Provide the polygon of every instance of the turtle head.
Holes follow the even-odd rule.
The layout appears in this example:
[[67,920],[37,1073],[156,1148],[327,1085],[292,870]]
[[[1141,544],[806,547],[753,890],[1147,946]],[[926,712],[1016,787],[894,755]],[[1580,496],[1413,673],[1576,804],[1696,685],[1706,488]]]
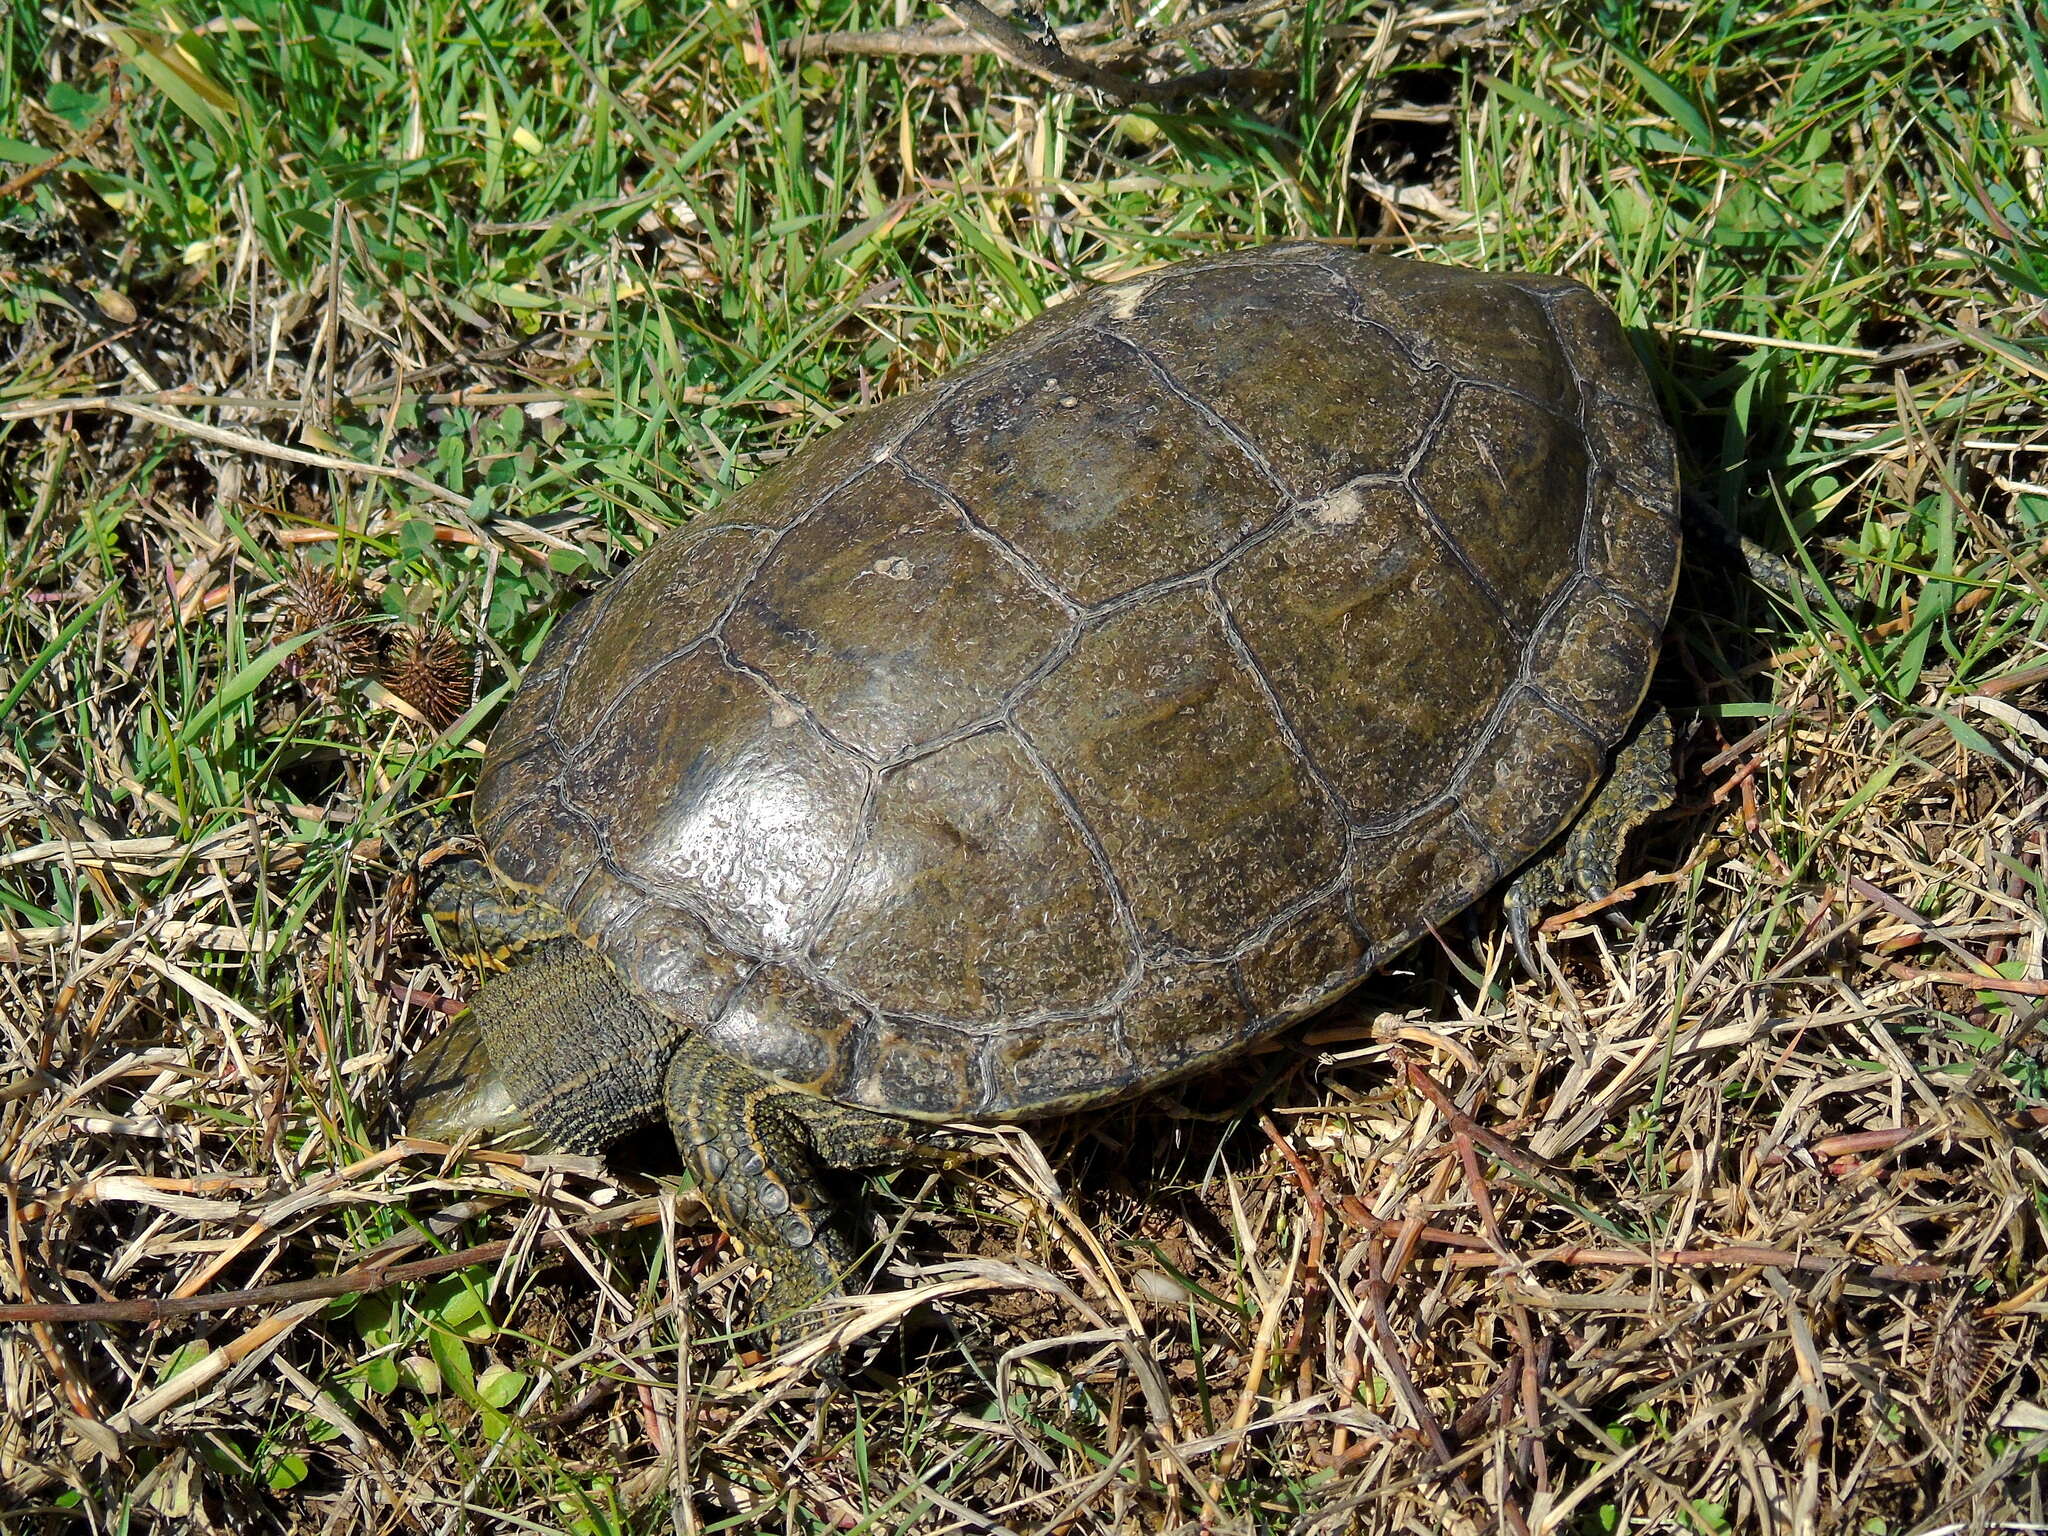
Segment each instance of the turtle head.
[[407,1060],[399,1081],[396,1107],[406,1135],[452,1143],[471,1136],[502,1146],[540,1145],[541,1141],[515,1099],[511,1089],[490,1058],[481,1024],[472,1010],[459,1015]]

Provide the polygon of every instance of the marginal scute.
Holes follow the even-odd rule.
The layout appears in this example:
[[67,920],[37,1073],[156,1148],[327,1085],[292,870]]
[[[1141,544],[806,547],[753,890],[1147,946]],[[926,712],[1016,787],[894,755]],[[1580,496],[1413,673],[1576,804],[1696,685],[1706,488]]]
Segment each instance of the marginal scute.
[[1426,506],[1496,593],[1510,625],[1523,634],[1535,623],[1561,585],[1575,573],[1586,502],[1586,454],[1576,429],[1547,411],[1494,389],[1470,386],[1459,389],[1449,415],[1413,476]]
[[902,456],[948,486],[975,516],[1082,604],[1093,604],[1205,564],[1279,513],[1286,503],[1229,436],[1158,380],[1134,350],[1092,331],[991,369],[983,369],[905,442]]
[[1149,1080],[1161,1080],[1230,1052],[1245,1041],[1254,1021],[1248,1013],[1230,963],[1165,960],[1154,964],[1120,1010],[1123,1045],[1144,1069]]
[[1143,346],[1183,388],[1250,440],[1295,498],[1312,499],[1364,474],[1398,472],[1427,427],[1445,386],[1443,378],[1418,370],[1383,329],[1349,322],[1347,296],[1335,278],[1320,266],[1211,266],[1158,278],[1118,333]]
[[1598,468],[1622,480],[1650,500],[1674,500],[1677,478],[1674,441],[1667,427],[1654,412],[1604,400],[1586,415],[1586,432]]
[[1591,792],[1602,769],[1604,744],[1589,739],[1582,729],[1525,688],[1515,694],[1487,748],[1469,768],[1457,790],[1466,815],[1505,867],[1515,866],[1549,842],[1569,821]]
[[1447,801],[1396,831],[1357,840],[1352,851],[1351,888],[1353,917],[1376,951],[1386,954],[1478,899],[1500,879],[1503,870],[1495,855],[1468,831],[1455,803]]
[[1106,1017],[1072,1020],[1055,1029],[1020,1030],[988,1041],[983,1047],[990,1060],[989,1072],[996,1098],[1007,1103],[1075,1105],[1111,1096],[1139,1080],[1150,1080],[1150,1073],[1115,1038]]
[[[489,754],[481,771],[471,809],[471,824],[488,845],[495,844],[535,801],[552,796],[559,778],[561,757],[553,742],[542,732],[531,729],[519,737],[518,749]],[[523,885],[530,882],[512,875],[501,863],[499,873]]]
[[1470,749],[1512,672],[1511,645],[1494,609],[1463,568],[1425,530],[1413,498],[1396,486],[1356,488],[1335,513],[1326,502],[1239,558],[1219,577],[1219,589],[1242,634],[1323,775],[1345,797],[1353,822],[1376,823],[1398,816],[1441,790],[1446,776]]
[[546,721],[558,704],[569,669],[585,641],[589,629],[602,604],[588,598],[568,610],[558,619],[521,677],[518,691],[501,719],[500,730],[507,733],[507,745],[516,748],[529,736],[531,725]]
[[864,1105],[930,1119],[958,1117],[976,1112],[984,1097],[978,1078],[978,1038],[950,1026],[912,1019],[886,1017],[875,1026],[863,1075],[850,1086],[850,1098]]
[[520,800],[494,803],[491,814],[474,819],[487,850],[488,861],[499,876],[517,889],[535,892],[542,900],[558,906],[588,865],[585,861],[564,859],[562,849],[588,845],[591,830],[588,823],[565,806],[552,786]]
[[812,709],[826,729],[880,759],[990,715],[1023,674],[1068,631],[1067,615],[940,497],[892,465],[882,465],[825,503],[783,541],[749,584],[723,633],[734,651]]
[[885,1010],[985,1022],[1041,1010],[1085,1008],[1103,1002],[1123,980],[1137,958],[1106,879],[1062,804],[1006,731],[972,736],[881,775],[851,879],[818,946],[830,975]]
[[1586,722],[1608,744],[1618,739],[1638,708],[1655,654],[1658,635],[1638,612],[1592,581],[1584,581],[1531,642],[1528,677],[1547,694]]
[[770,963],[754,971],[702,1028],[707,1040],[761,1072],[794,1088],[838,1094],[847,1069],[850,1036],[869,1022],[852,1010],[842,996],[825,988],[795,967]]
[[731,599],[733,572],[746,570],[774,536],[770,531],[745,525],[691,523],[681,538],[661,540],[620,578],[600,611],[589,639],[579,650],[554,718],[554,730],[564,741],[577,742],[588,736],[611,701],[668,656],[705,638]]
[[601,949],[635,990],[665,1015],[694,1025],[717,1016],[745,974],[740,957],[714,937],[699,916],[672,904],[649,902],[641,907],[630,923],[607,930]]
[[898,436],[929,407],[929,391],[916,391],[875,406],[811,440],[710,509],[664,536],[663,543],[687,539],[693,530],[724,524],[745,524],[779,530],[805,516],[829,494],[888,455]]
[[615,930],[630,932],[647,900],[641,893],[615,877],[609,869],[600,864],[591,867],[587,875],[562,905],[562,914],[571,929],[587,942],[605,950],[613,947]]
[[[499,875],[519,887],[536,888],[557,858],[550,836],[558,810],[537,805],[544,796],[552,800],[560,777],[560,755],[552,729],[559,710],[563,685],[600,603],[586,599],[558,620],[524,675],[519,688],[493,732],[471,808],[471,822],[484,841]],[[500,839],[519,842],[499,853]]]
[[1239,969],[1254,1017],[1265,1022],[1301,1018],[1318,1008],[1358,977],[1369,954],[1362,936],[1350,921],[1348,894],[1341,889],[1314,903],[1241,958]]
[[1678,539],[1668,506],[1655,505],[1607,474],[1595,479],[1592,500],[1592,548],[1589,569],[1613,589],[1638,595],[1638,602],[1660,609],[1669,599],[1677,573]]
[[1199,590],[1177,589],[1101,621],[1016,710],[1016,723],[1071,792],[1122,880],[1146,948],[1213,953],[1229,950],[1243,933],[1333,875],[1342,862],[1343,838],[1338,812],[1281,735],[1276,718]]
[[1638,409],[1654,412],[1657,406],[1651,383],[1612,310],[1580,284],[1556,280],[1561,285],[1550,303],[1550,318],[1566,350],[1584,376],[1597,380],[1601,390]]
[[620,698],[570,773],[571,798],[606,828],[618,867],[651,891],[719,912],[740,940],[762,954],[786,950],[804,940],[851,845],[865,789],[865,772],[857,761],[828,747],[798,713],[706,647],[666,664]]

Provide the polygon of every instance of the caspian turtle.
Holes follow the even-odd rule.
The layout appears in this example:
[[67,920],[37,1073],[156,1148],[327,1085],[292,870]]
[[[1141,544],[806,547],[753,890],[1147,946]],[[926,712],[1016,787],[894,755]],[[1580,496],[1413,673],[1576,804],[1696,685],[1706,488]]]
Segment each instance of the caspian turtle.
[[421,861],[423,900],[462,949],[506,964],[407,1072],[410,1129],[441,1136],[526,1122],[559,1147],[590,1151],[665,1115],[716,1217],[772,1275],[764,1310],[779,1318],[837,1292],[859,1249],[819,1173],[913,1156],[942,1120],[1016,1120],[1106,1101],[1215,1063],[1323,1005],[1553,845],[1508,901],[1519,939],[1531,902],[1610,880],[1620,835],[1668,790],[1668,758],[1581,814],[1638,714],[1671,598],[1678,548],[1674,451],[1642,370],[1610,311],[1580,284],[1287,244],[1182,263],[1075,296],[928,388],[868,410],[661,539],[628,573],[563,618],[494,733],[472,808],[484,859],[457,851]]

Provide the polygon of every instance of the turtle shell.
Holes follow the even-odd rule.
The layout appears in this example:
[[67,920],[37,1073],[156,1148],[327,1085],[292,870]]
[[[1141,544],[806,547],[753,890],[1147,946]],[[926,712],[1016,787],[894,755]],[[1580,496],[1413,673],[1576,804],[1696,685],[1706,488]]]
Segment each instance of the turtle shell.
[[1677,553],[1674,448],[1613,314],[1574,281],[1495,275],[1292,243],[1174,265],[1061,303],[950,377],[858,416],[659,541],[628,573],[563,619],[494,734],[474,814],[497,873],[561,912],[650,1005],[783,1083],[838,1100],[920,1118],[1027,1116],[1132,1091],[1212,1061],[1327,1003],[1424,931],[1475,900],[1559,832],[1588,797],[1639,705],[1670,601]]

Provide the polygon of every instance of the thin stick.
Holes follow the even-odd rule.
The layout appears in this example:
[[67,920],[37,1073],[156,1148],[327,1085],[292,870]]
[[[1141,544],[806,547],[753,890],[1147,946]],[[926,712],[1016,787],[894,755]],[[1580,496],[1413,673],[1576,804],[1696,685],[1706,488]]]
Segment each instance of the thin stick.
[[947,14],[986,44],[988,50],[1014,66],[1062,88],[1093,90],[1125,106],[1137,101],[1164,102],[1192,95],[1214,93],[1242,86],[1261,88],[1287,78],[1274,71],[1215,69],[1199,71],[1160,82],[1148,82],[1068,54],[1049,27],[1035,36],[976,0],[940,0]]
[[113,124],[124,102],[120,81],[117,74],[110,81],[108,103],[86,127],[73,136],[67,144],[48,158],[29,167],[0,185],[0,201],[9,200],[61,167],[66,161],[76,158],[97,143]]
[[[289,1304],[381,1290],[460,1269],[498,1261],[514,1247],[514,1240],[499,1240],[404,1263],[376,1262],[313,1279],[196,1296],[85,1303],[0,1305],[0,1322],[144,1322],[258,1306]],[[656,1220],[661,1197],[652,1197],[540,1234],[532,1246],[541,1249],[563,1247],[576,1236],[618,1228],[644,1226]]]
[[[1301,1306],[1286,1347],[1304,1373],[1309,1366],[1303,1352],[1304,1341],[1327,1287],[1322,1275],[1327,1243],[1326,1203],[1313,1175],[1295,1149],[1278,1130],[1269,1115],[1259,1117],[1262,1130],[1287,1161],[1306,1202],[1310,1220],[1309,1239],[1300,1281]],[[1304,1396],[1310,1388],[1304,1383]]]
[[375,464],[272,442],[116,397],[84,397],[57,400],[27,401],[0,408],[0,421],[18,420],[73,411],[109,411],[243,453],[339,472],[393,479],[412,487],[433,499],[467,509],[471,499],[414,472],[394,466]]
[[1443,1114],[1453,1130],[1467,1136],[1533,1179],[1544,1179],[1548,1171],[1533,1154],[1480,1125],[1455,1105],[1448,1092],[1421,1066],[1401,1053],[1397,1053],[1411,1084]]
[[1393,1387],[1428,1442],[1439,1468],[1448,1469],[1454,1458],[1443,1430],[1409,1371],[1397,1336],[1390,1322],[1386,1304],[1391,1291],[1384,1267],[1387,1252],[1380,1236],[1370,1237],[1365,1268],[1365,1300],[1381,1357]]
[[[1932,1282],[1946,1277],[1949,1267],[1936,1264],[1870,1264],[1848,1255],[1799,1254],[1753,1245],[1733,1244],[1718,1248],[1646,1250],[1639,1252],[1562,1245],[1522,1257],[1522,1266],[1553,1263],[1576,1267],[1624,1267],[1665,1265],[1688,1268],[1731,1267],[1786,1269],[1809,1273],[1828,1273],[1845,1264],[1874,1279],[1901,1282]],[[1424,1226],[1415,1233],[1418,1239],[1456,1250],[1440,1256],[1440,1261],[1455,1267],[1483,1267],[1503,1264],[1503,1257],[1482,1237]],[[1336,1205],[1340,1218],[1350,1225],[1382,1237],[1393,1238],[1409,1234],[1409,1222],[1373,1216],[1355,1197],[1346,1197]]]

